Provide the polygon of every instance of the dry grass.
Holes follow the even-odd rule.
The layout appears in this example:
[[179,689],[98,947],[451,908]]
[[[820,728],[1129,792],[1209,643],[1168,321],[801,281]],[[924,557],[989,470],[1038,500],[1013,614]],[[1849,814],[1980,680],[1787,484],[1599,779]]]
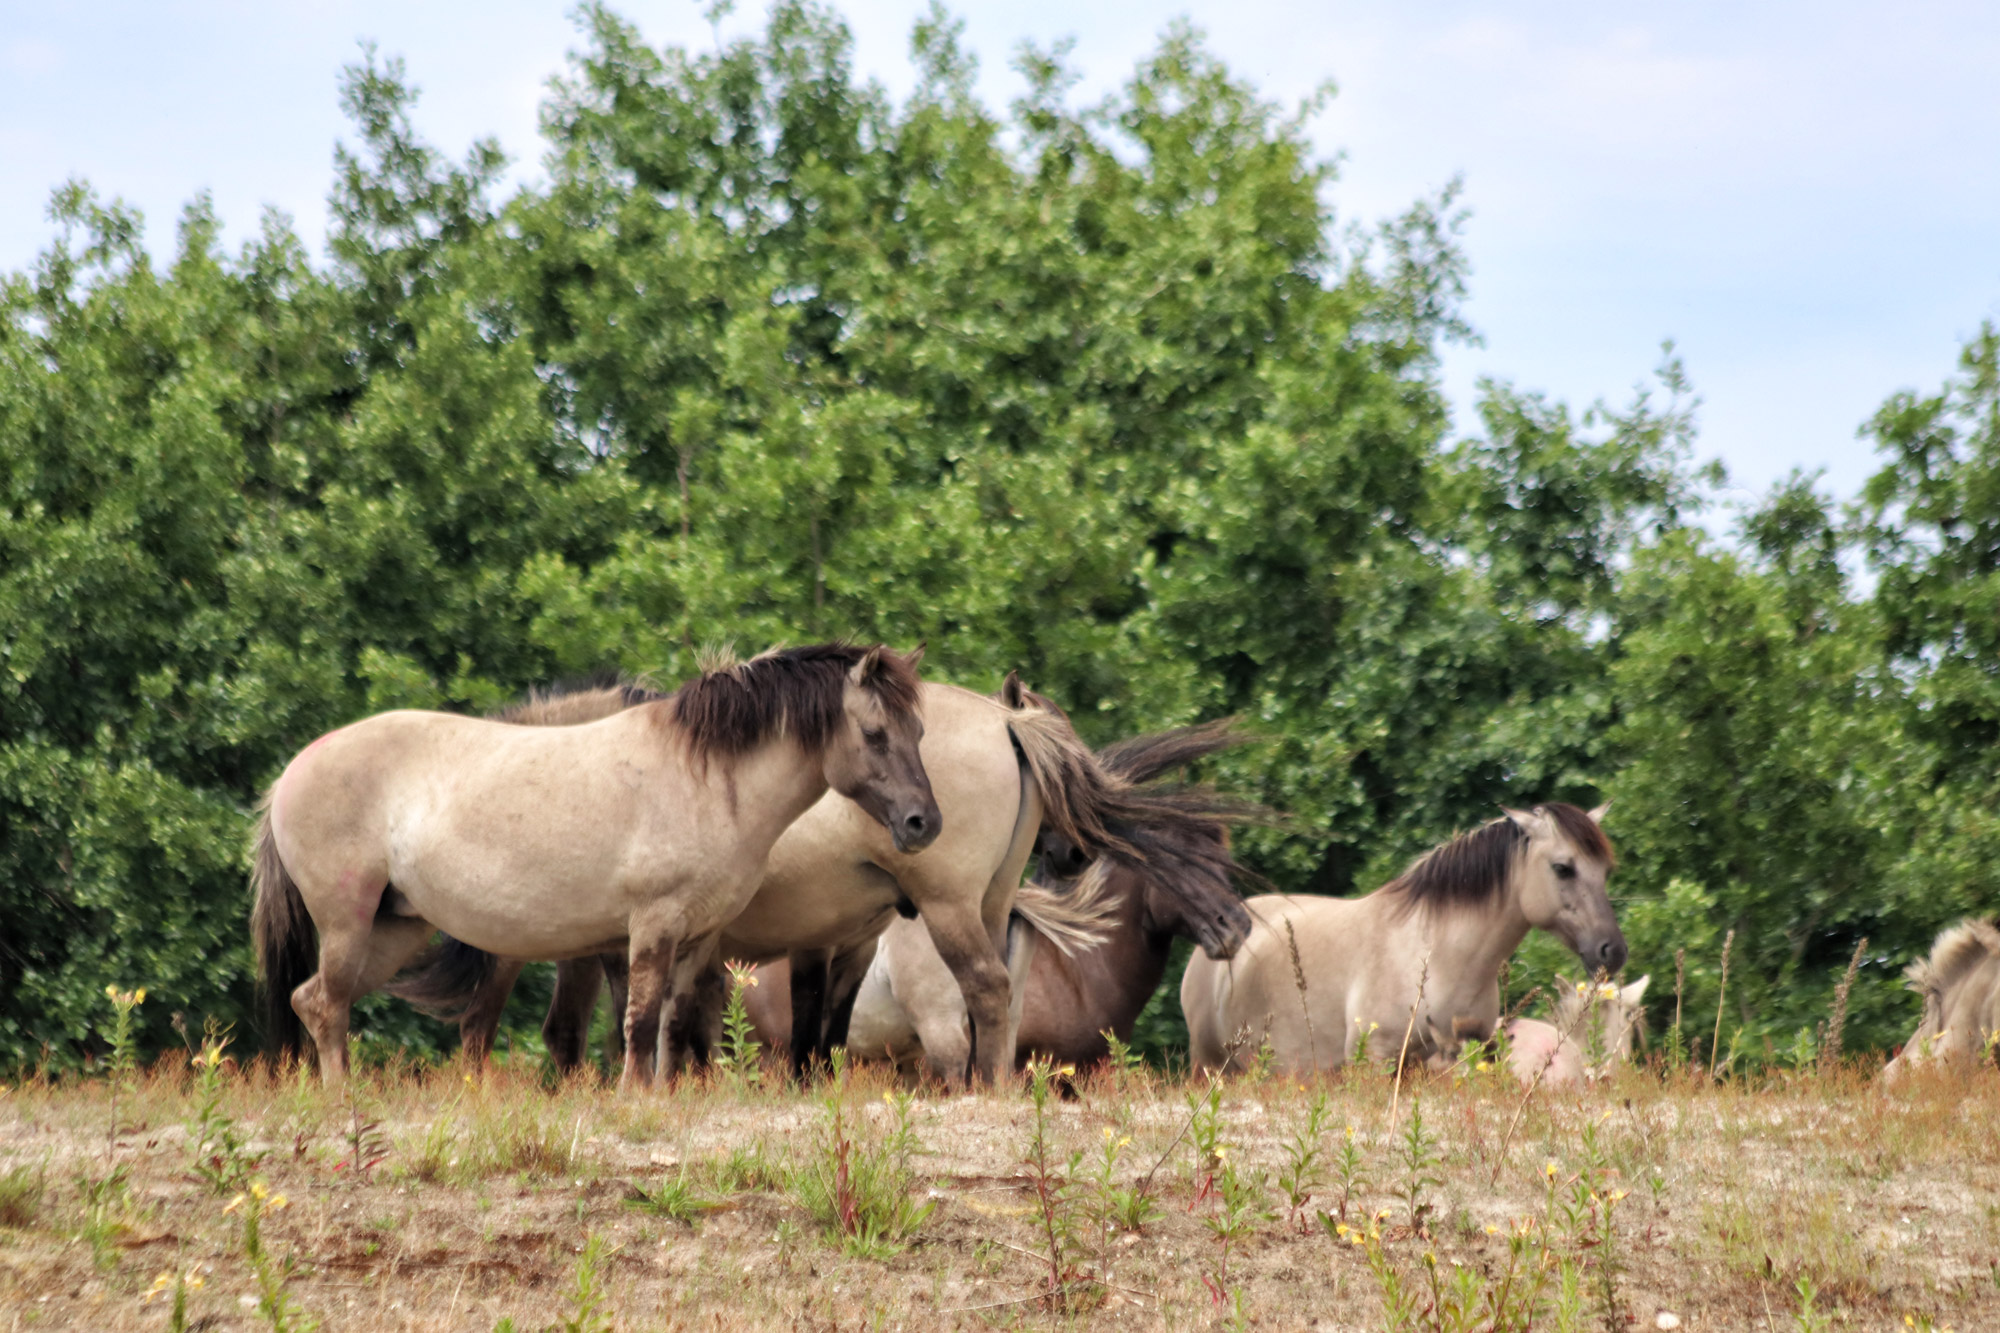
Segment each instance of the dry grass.
[[[1852,1067],[1745,1086],[1631,1071],[1586,1094],[1537,1093],[1507,1141],[1522,1093],[1492,1072],[1408,1081],[1394,1127],[1389,1081],[1365,1072],[1310,1088],[1278,1075],[1226,1084],[1218,1119],[1191,1127],[1188,1087],[1125,1071],[1077,1079],[1078,1098],[1050,1104],[1046,1126],[1058,1179],[1036,1190],[1025,1167],[1034,1115],[1025,1094],[920,1095],[908,1113],[915,1200],[935,1204],[908,1243],[847,1244],[801,1202],[801,1181],[826,1168],[826,1092],[696,1085],[631,1097],[584,1081],[549,1090],[531,1071],[501,1068],[474,1082],[455,1069],[366,1073],[357,1099],[327,1098],[310,1079],[254,1067],[229,1074],[219,1108],[243,1133],[255,1177],[268,1186],[261,1240],[295,1305],[330,1329],[657,1329],[1034,1327],[1383,1329],[1385,1271],[1424,1297],[1431,1268],[1473,1296],[1497,1287],[1522,1218],[1537,1218],[1550,1276],[1534,1328],[1563,1328],[1565,1279],[1578,1329],[1675,1312],[1687,1329],[1798,1328],[1799,1280],[1809,1280],[1831,1328],[2000,1327],[2000,1076],[1923,1074],[1885,1094]],[[111,1096],[103,1082],[27,1083],[0,1095],[0,1328],[167,1329],[170,1291],[145,1300],[160,1274],[186,1279],[188,1328],[266,1328],[239,1208],[193,1174],[187,1125],[196,1111],[188,1069],[163,1063],[121,1095],[110,1149]],[[858,1155],[892,1140],[896,1115],[882,1074],[860,1070],[845,1091],[842,1124]],[[1327,1096],[1323,1150],[1300,1171],[1311,1105]],[[1062,1290],[1050,1296],[1049,1197],[1059,1214]],[[1318,1221],[1350,1187],[1347,1239]],[[1409,1145],[1413,1106],[1420,1106],[1429,1148]],[[375,1146],[355,1158],[356,1125]],[[1350,1126],[1358,1162],[1342,1165]]]

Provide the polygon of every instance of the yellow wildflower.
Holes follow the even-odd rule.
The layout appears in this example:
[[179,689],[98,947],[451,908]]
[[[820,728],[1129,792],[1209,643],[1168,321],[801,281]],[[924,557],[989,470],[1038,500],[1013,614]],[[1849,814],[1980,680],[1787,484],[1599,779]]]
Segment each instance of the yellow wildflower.
[[105,993],[107,997],[115,1002],[118,997],[118,993],[114,985],[107,984],[105,988]]
[[205,1285],[205,1280],[198,1270],[191,1268],[184,1280],[188,1288],[198,1290]]
[[240,1193],[227,1204],[223,1210],[225,1214],[233,1213],[245,1203],[250,1197],[246,1194]]
[[1132,1141],[1131,1136],[1126,1136],[1119,1139],[1116,1146],[1121,1149],[1129,1145]]
[[1484,1229],[1486,1234],[1491,1235],[1499,1235],[1500,1229],[1497,1225],[1489,1224]]
[[1555,1180],[1558,1170],[1558,1164],[1551,1158],[1545,1165],[1545,1176],[1551,1181]]
[[133,1002],[136,1004],[144,1002],[147,996],[147,991],[143,986],[134,993]]
[[161,1272],[154,1280],[151,1287],[142,1298],[142,1304],[149,1304],[156,1298],[163,1294],[173,1284],[173,1274],[169,1272]]
[[271,1212],[279,1211],[288,1206],[288,1199],[282,1192],[270,1198],[266,1208]]
[[1622,1190],[1613,1190],[1609,1196],[1610,1201],[1614,1203],[1628,1196],[1628,1191]]
[[251,1195],[260,1202],[266,1199],[269,1194],[268,1186],[261,1180],[253,1183],[250,1190]]

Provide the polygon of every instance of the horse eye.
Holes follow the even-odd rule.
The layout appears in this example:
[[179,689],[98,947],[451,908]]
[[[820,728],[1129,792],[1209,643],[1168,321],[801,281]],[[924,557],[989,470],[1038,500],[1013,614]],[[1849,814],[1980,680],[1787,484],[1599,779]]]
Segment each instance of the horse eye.
[[1558,878],[1566,881],[1576,879],[1576,870],[1572,864],[1555,864],[1553,868]]
[[879,749],[884,748],[887,742],[886,732],[880,729],[864,729],[863,734],[864,741],[871,747]]

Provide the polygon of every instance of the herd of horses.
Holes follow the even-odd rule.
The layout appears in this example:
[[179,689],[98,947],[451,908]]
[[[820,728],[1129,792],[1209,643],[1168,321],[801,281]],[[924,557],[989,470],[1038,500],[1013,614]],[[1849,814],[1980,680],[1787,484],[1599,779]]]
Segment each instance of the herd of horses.
[[[1229,829],[1276,816],[1177,775],[1245,739],[1225,720],[1089,748],[1059,706],[1010,677],[992,697],[919,679],[920,654],[836,642],[714,663],[672,694],[618,680],[536,694],[490,719],[407,710],[373,716],[319,738],[296,756],[266,794],[257,833],[252,921],[273,1046],[300,1055],[308,1038],[328,1084],[346,1077],[351,1004],[382,988],[457,1024],[471,1059],[489,1054],[507,997],[526,962],[558,963],[543,1037],[560,1070],[582,1064],[600,992],[610,990],[622,1087],[701,1067],[720,1039],[728,963],[757,968],[744,1002],[759,1035],[802,1075],[843,1046],[853,1059],[885,1059],[956,1086],[997,1083],[1035,1055],[1084,1067],[1129,1038],[1181,938],[1196,946],[1179,987],[1195,1070],[1226,1071],[1257,1061],[1294,1071],[1334,1069],[1365,1054],[1440,1067],[1502,1031],[1499,974],[1530,930],[1547,930],[1576,954],[1589,981],[1559,987],[1552,1019],[1505,1022],[1512,1067],[1528,1083],[1582,1082],[1629,1054],[1648,979],[1615,985],[1628,951],[1605,887],[1617,860],[1598,810],[1551,802],[1504,814],[1433,849],[1373,893],[1353,898],[1238,893],[1256,879],[1233,859]],[[1992,1057],[2000,1027],[2000,929],[1974,920],[1948,931],[1909,976],[1924,998],[1923,1022],[1888,1072],[1922,1059]]]

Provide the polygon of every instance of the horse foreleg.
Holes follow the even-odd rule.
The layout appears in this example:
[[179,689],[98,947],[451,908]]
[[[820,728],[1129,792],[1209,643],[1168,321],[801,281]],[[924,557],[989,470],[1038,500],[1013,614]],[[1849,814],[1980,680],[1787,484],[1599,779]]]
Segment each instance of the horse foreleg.
[[495,957],[489,973],[475,990],[459,1021],[462,1057],[475,1068],[482,1067],[489,1059],[506,1002],[524,966],[520,960]]
[[589,1032],[605,970],[594,956],[559,961],[552,996],[541,1030],[546,1048],[557,1070],[565,1075],[584,1063]]
[[1007,972],[985,923],[969,904],[941,902],[921,905],[922,917],[937,952],[959,985],[970,1027],[965,1077],[989,1086],[997,1083],[1010,1069],[1014,1051],[1007,1048],[1010,990]]
[[[663,1074],[691,1073],[707,1067],[713,1048],[720,1043],[722,1015],[726,992],[723,969],[713,961],[713,950],[720,936],[710,936],[703,944],[684,947],[683,959],[677,962],[666,1029],[666,1046],[661,1059]],[[697,962],[697,948],[703,959]]]
[[621,1090],[650,1086],[654,1080],[663,1006],[669,995],[677,958],[679,939],[660,931],[642,930],[635,920],[629,947],[629,975],[627,999],[622,1018],[625,1041],[624,1059],[620,1081]]

